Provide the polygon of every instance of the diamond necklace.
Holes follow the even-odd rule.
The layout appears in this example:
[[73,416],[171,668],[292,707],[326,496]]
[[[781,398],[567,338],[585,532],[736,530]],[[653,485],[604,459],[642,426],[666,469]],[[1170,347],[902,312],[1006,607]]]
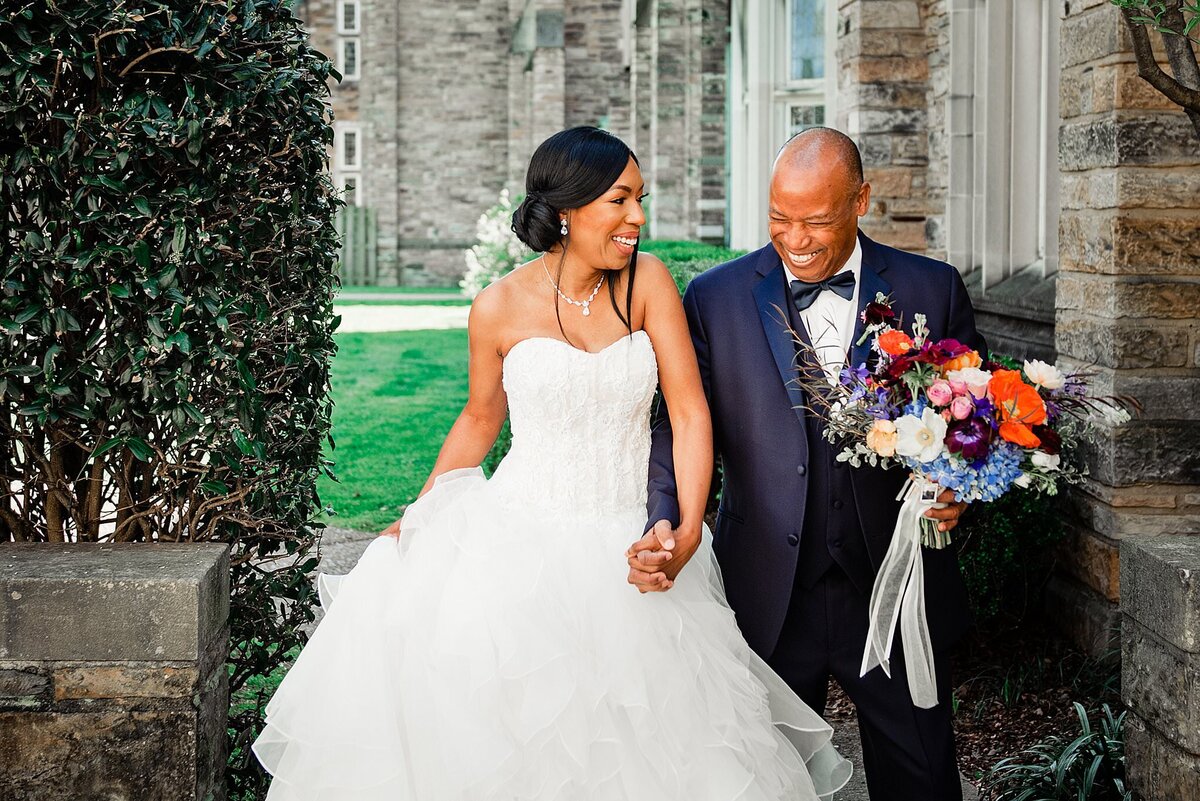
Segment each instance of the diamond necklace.
[[590,316],[590,304],[595,298],[605,279],[605,274],[602,273],[599,281],[587,299],[582,301],[576,300],[563,293],[550,274],[545,262],[544,252],[540,258],[543,268],[548,279],[560,298],[561,298],[569,304],[581,307],[583,316]]

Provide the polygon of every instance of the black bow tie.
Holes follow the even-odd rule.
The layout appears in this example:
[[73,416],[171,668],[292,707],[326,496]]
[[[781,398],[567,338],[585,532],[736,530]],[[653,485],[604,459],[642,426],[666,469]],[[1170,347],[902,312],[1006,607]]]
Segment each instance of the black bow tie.
[[793,299],[797,311],[802,312],[811,306],[822,291],[828,290],[847,300],[852,300],[856,281],[852,271],[842,271],[823,281],[817,282],[808,282],[800,280],[791,280],[790,287]]

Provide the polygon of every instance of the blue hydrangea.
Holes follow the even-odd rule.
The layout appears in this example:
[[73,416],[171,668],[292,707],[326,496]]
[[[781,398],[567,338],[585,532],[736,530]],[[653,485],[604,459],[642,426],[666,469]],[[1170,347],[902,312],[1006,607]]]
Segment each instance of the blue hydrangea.
[[961,458],[945,453],[930,463],[922,464],[913,458],[904,459],[909,467],[945,488],[953,489],[957,500],[991,502],[1003,496],[1012,486],[1021,473],[1024,454],[1022,449],[1006,441],[995,440],[985,462],[978,470]]

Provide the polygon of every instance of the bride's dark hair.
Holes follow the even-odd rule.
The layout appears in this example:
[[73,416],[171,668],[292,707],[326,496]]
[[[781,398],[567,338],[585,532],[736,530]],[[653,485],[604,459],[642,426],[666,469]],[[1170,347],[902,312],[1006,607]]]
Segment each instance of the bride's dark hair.
[[[592,126],[580,126],[559,132],[546,139],[534,152],[527,171],[525,197],[513,214],[512,229],[519,239],[535,251],[543,253],[562,243],[564,259],[569,240],[560,233],[560,211],[582,207],[597,199],[612,187],[631,159],[640,164],[631,149],[615,135]],[[626,306],[623,314],[616,301],[614,281],[608,281],[609,298],[619,318],[632,332],[632,294],[638,251],[636,244],[627,267]],[[561,281],[562,261],[560,257],[557,280]]]

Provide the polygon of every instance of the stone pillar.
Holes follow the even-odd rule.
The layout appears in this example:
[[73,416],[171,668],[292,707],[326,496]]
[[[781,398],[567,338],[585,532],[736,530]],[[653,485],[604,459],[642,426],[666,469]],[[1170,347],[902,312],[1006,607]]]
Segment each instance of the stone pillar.
[[1129,785],[1144,801],[1176,801],[1200,798],[1200,537],[1180,538],[1129,538],[1121,543],[1122,625],[1122,694],[1129,711],[1126,723],[1126,760]]
[[856,140],[862,153],[866,178],[872,185],[872,210],[862,221],[863,231],[882,242],[908,251],[923,252],[928,249],[927,230],[933,212],[924,194],[929,155],[927,97],[930,79],[930,64],[920,4],[915,0],[845,0],[840,4],[837,61],[839,72],[838,117],[834,125]]
[[7,801],[216,801],[225,799],[226,723],[229,704],[228,673],[229,556],[224,544],[6,544],[0,548],[0,795]]
[[1184,114],[1138,77],[1122,15],[1105,0],[1074,0],[1066,5],[1061,31],[1060,162],[1062,173],[1056,344],[1063,367],[1089,369],[1097,393],[1137,396],[1145,411],[1130,423],[1104,431],[1089,449],[1090,479],[1073,497],[1069,539],[1061,560],[1066,573],[1051,584],[1051,607],[1072,638],[1095,654],[1112,651],[1118,619],[1116,604],[1120,597],[1119,542],[1129,535],[1176,535],[1200,532],[1200,371],[1200,235],[1200,145]]

